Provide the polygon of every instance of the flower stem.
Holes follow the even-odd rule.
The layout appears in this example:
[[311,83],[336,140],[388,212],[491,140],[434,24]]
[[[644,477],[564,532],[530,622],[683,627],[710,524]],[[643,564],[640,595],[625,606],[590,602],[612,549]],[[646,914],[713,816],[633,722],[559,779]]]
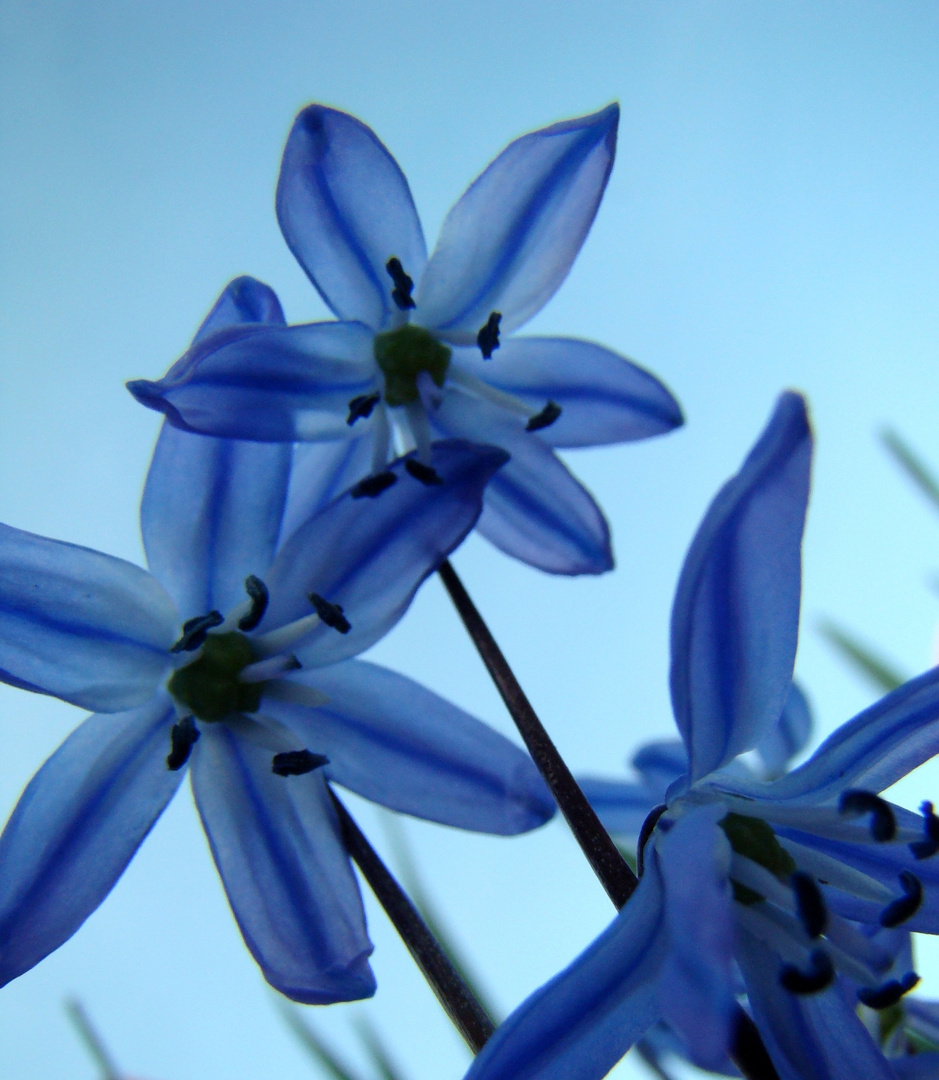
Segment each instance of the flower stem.
[[544,778],[591,866],[616,907],[622,908],[638,885],[638,880],[599,820],[525,695],[487,626],[449,561],[443,561],[438,571],[446,589],[519,731],[533,760]]
[[494,1031],[494,1024],[452,964],[412,903],[334,792],[330,791],[339,820],[345,846],[394,926],[451,1020],[474,1053],[478,1053]]
[[[449,561],[443,561],[438,571],[448,593],[526,745],[584,853],[617,909],[623,908],[638,885],[638,880],[606,831],[564,762],[520,686],[486,624]],[[746,1080],[780,1080],[755,1024],[738,1005],[733,1040],[728,1053]]]

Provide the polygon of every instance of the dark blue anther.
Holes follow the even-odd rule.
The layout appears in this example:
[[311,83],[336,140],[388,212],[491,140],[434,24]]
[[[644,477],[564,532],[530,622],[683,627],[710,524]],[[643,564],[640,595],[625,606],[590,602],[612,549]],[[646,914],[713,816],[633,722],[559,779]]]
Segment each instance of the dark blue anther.
[[344,615],[343,608],[338,604],[330,602],[315,592],[308,593],[308,598],[313,605],[317,614],[324,624],[336,630],[340,633],[345,634],[351,630],[351,625]]
[[370,475],[357,483],[350,490],[351,497],[357,499],[364,497],[375,498],[396,483],[397,477],[394,472],[386,471]]
[[329,763],[329,758],[322,754],[314,753],[306,749],[284,752],[274,755],[271,768],[273,773],[283,777],[301,775],[306,774]]
[[410,458],[405,461],[405,469],[412,477],[427,486],[443,485],[443,479],[432,466],[423,463],[413,458]]
[[250,575],[245,579],[244,586],[251,602],[251,608],[238,622],[238,628],[245,632],[255,629],[261,621],[267,609],[269,598],[269,592],[263,581],[254,575]]
[[540,430],[551,426],[560,416],[562,412],[561,407],[554,402],[549,400],[541,411],[529,419],[526,425],[526,430],[530,432]]
[[493,310],[490,314],[486,323],[477,333],[476,341],[484,359],[490,360],[495,349],[500,348],[500,326],[502,314]]
[[891,902],[880,914],[880,925],[886,928],[896,927],[911,918],[919,909],[922,903],[924,892],[922,883],[918,877],[909,870],[903,869],[899,875],[900,883],[904,891],[904,896]]
[[371,414],[375,406],[380,400],[380,394],[374,392],[373,394],[361,395],[352,398],[348,403],[348,408],[347,425],[352,426],[357,420],[368,418]]
[[919,983],[920,979],[915,973],[909,972],[900,980],[892,980],[878,987],[872,988],[860,988],[857,992],[858,1000],[870,1008],[877,1010],[889,1008],[897,1004],[904,994],[910,991]]
[[798,916],[810,938],[819,938],[827,928],[828,917],[824,899],[817,883],[811,876],[798,870],[790,876],[790,884],[794,891]]
[[886,842],[895,838],[897,827],[892,808],[884,799],[872,792],[860,789],[846,789],[841,795],[839,802],[839,812],[847,816],[854,817],[869,813],[871,815],[870,824],[871,835],[877,842]]
[[178,771],[187,763],[193,747],[200,737],[200,733],[192,716],[187,716],[172,726],[170,734],[171,740],[171,750],[166,759],[167,768],[171,771]]
[[205,615],[195,617],[184,622],[182,629],[182,634],[178,641],[170,647],[170,653],[179,653],[185,651],[193,651],[198,648],[204,643],[209,630],[222,624],[224,619],[220,612],[214,610]]
[[809,958],[809,972],[804,972],[794,965],[787,964],[782,967],[779,978],[780,984],[791,993],[805,995],[817,993],[827,988],[834,981],[835,971],[830,957],[822,949],[814,949]]
[[911,852],[917,860],[930,858],[939,852],[939,817],[935,814],[932,802],[924,801],[920,808],[924,818],[924,839],[914,842],[909,845]]
[[400,310],[414,309],[415,305],[412,295],[414,284],[413,279],[405,272],[401,262],[397,257],[393,256],[386,261],[386,269],[393,282],[392,298]]

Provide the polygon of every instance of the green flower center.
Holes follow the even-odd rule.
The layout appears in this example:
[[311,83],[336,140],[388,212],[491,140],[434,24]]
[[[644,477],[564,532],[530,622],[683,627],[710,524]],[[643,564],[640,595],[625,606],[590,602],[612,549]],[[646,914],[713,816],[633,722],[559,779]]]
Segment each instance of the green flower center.
[[[718,823],[725,834],[734,852],[749,859],[768,870],[781,881],[787,880],[797,867],[792,857],[781,845],[771,827],[763,820],[731,812]],[[747,906],[757,903],[765,898],[754,890],[731,879],[734,899]]]
[[246,683],[237,681],[242,670],[257,659],[246,636],[238,632],[208,635],[198,657],[191,663],[177,670],[166,685],[172,696],[198,719],[207,722],[221,721],[231,714],[256,712],[260,705],[263,683]]
[[418,326],[407,324],[395,330],[376,335],[373,346],[374,356],[385,378],[385,400],[388,406],[402,406],[418,400],[417,379],[421,372],[426,371],[438,387],[443,387],[451,356],[451,350],[426,330]]

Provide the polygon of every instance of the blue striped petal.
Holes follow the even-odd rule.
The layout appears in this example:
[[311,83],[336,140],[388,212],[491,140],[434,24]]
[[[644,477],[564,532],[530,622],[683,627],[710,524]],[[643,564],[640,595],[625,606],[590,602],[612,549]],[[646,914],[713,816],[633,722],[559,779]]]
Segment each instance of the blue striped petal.
[[705,776],[754,746],[780,716],[789,691],[797,641],[801,579],[801,544],[808,493],[811,439],[804,399],[795,393],[782,394],[767,427],[738,474],[723,487],[711,505],[693,541],[680,576],[672,613],[670,687],[676,722],[689,753],[692,781]]
[[374,994],[375,982],[367,960],[373,948],[367,937],[361,899],[323,778],[318,772],[294,777],[275,776],[270,766],[274,753],[297,748],[274,740],[269,748],[239,733],[233,724],[204,725],[201,739],[193,750],[192,775],[194,794],[214,858],[244,940],[271,985],[294,1000],[316,1005],[358,999]]
[[245,275],[234,279],[226,286],[195,334],[194,341],[201,341],[218,331],[234,325],[255,323],[278,325],[286,325],[286,320],[279,300],[271,288],[255,278]]
[[82,708],[112,713],[141,705],[151,697],[170,667],[169,648],[178,635],[179,619],[171,599],[153,576],[136,566],[104,554],[0,525],[0,679],[13,685],[59,697]]
[[298,114],[286,143],[276,195],[277,216],[286,242],[328,305],[340,319],[362,321],[377,330],[383,328],[396,308],[392,299],[393,284],[385,268],[387,260],[394,255],[416,282],[425,268],[426,252],[422,231],[407,182],[395,160],[370,128],[350,115],[314,103]]
[[791,759],[797,755],[805,746],[810,738],[813,726],[813,719],[808,701],[804,693],[797,684],[793,683],[790,688],[786,703],[777,724],[769,729],[757,745],[756,750],[762,760],[767,773],[771,776],[781,774],[785,771]]
[[[354,434],[346,423],[349,400],[377,389],[377,369],[372,352],[372,332],[357,322],[324,322],[291,326],[232,326],[197,341],[160,381],[135,380],[126,384],[136,400],[165,415],[173,425],[195,433],[260,441],[289,441],[346,438]],[[363,430],[371,422],[360,421]]]
[[502,313],[502,331],[507,334],[533,316],[548,301],[567,274],[591,226],[613,165],[619,109],[615,103],[598,112],[527,134],[511,143],[469,187],[447,216],[436,247],[418,287],[416,320],[449,342],[472,345],[492,310]]
[[90,716],[65,741],[29,782],[0,839],[0,986],[24,973],[70,938],[107,895],[180,784],[184,771],[168,771],[164,760],[170,748],[170,728],[175,714],[166,695],[159,695],[148,704],[131,712]]
[[653,867],[643,877],[633,897],[608,929],[566,969],[527,999],[498,1028],[466,1074],[466,1080],[600,1080],[658,1017],[659,1007],[656,981],[667,947],[662,915],[662,885],[657,871]]
[[263,578],[273,559],[283,515],[291,461],[290,443],[268,444],[219,439],[182,432],[164,421],[148,474],[141,506],[141,530],[150,569],[173,597],[184,620],[217,609],[225,613],[245,599],[244,580],[250,573]]
[[325,693],[330,701],[316,710],[266,699],[261,708],[294,730],[303,747],[330,757],[324,773],[344,786],[391,809],[460,828],[501,835],[514,835],[540,826],[552,816],[556,806],[528,754],[478,720],[404,676],[372,664],[354,660],[291,677],[288,681],[306,683]]
[[454,354],[454,363],[495,388],[515,396],[537,413],[550,399],[562,408],[561,416],[538,435],[554,447],[578,447],[634,441],[665,433],[684,423],[680,406],[666,387],[650,373],[615,352],[588,341],[560,338],[517,337],[504,341],[491,360],[484,360],[478,350],[461,349]]
[[614,567],[608,524],[595,500],[535,432],[527,432],[522,421],[495,406],[457,390],[446,394],[432,419],[439,429],[452,436],[472,438],[502,447],[512,456],[486,489],[485,507],[476,530],[507,554],[548,572],[569,575],[604,573]]

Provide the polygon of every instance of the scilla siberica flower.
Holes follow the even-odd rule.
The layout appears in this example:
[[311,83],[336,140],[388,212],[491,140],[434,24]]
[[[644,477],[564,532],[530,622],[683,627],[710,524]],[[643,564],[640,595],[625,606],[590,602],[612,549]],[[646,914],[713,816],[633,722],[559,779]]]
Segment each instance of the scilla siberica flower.
[[[640,886],[610,927],[573,964],[520,1006],[486,1046],[467,1076],[476,1080],[597,1080],[660,1018],[668,1022],[699,1066],[723,1069],[736,1020],[736,993],[741,977],[751,1012],[782,1080],[894,1080],[897,1075],[857,1016],[857,1000],[876,1009],[891,1007],[917,981],[911,970],[898,970],[896,953],[864,930],[876,926],[937,933],[939,923],[939,822],[927,802],[922,817],[892,805],[877,794],[939,750],[939,672],[933,671],[904,685],[836,731],[805,764],[771,781],[738,767],[737,757],[757,746],[777,723],[789,696],[797,640],[801,568],[801,543],[808,492],[811,437],[802,397],[787,393],[740,471],[717,495],[697,533],[680,576],[671,622],[671,695],[686,764],[640,832]],[[636,792],[625,791],[627,810]]]
[[[484,484],[505,459],[505,452],[456,441],[434,445],[431,462],[444,483],[429,487],[408,475],[400,461],[390,466],[398,481],[380,500],[346,494],[322,506],[319,492],[293,483],[290,445],[232,442],[188,434],[164,424],[147,479],[140,516],[151,573],[107,555],[0,526],[0,678],[94,711],[31,779],[0,838],[0,984],[22,974],[70,937],[104,899],[190,768],[195,798],[215,861],[246,943],[271,984],[297,1001],[321,1003],[365,997],[374,991],[363,908],[326,784],[328,778],[390,808],[462,828],[509,835],[538,826],[553,813],[550,797],[525,753],[475,719],[401,675],[352,658],[383,635],[403,613],[420,583],[463,538],[479,514]],[[240,278],[219,299],[199,335],[226,324],[283,321],[275,296],[258,282]]]
[[681,410],[667,389],[648,373],[603,347],[581,340],[535,337],[500,340],[536,314],[564,280],[591,226],[613,164],[618,106],[528,134],[510,144],[471,185],[449,213],[430,260],[409,187],[395,160],[369,128],[348,114],[315,104],[300,112],[288,137],[277,190],[277,215],[287,244],[339,321],[282,327],[233,327],[194,345],[162,380],[130,382],[133,395],[183,429],[243,439],[334,441],[333,454],[355,480],[370,473],[379,487],[394,446],[416,450],[416,462],[429,467],[432,437],[458,437],[505,448],[512,457],[488,485],[479,530],[502,550],[546,571],[566,574],[601,573],[613,567],[608,526],[598,505],[556,456],[553,449],[623,442],[667,432],[682,422]]

